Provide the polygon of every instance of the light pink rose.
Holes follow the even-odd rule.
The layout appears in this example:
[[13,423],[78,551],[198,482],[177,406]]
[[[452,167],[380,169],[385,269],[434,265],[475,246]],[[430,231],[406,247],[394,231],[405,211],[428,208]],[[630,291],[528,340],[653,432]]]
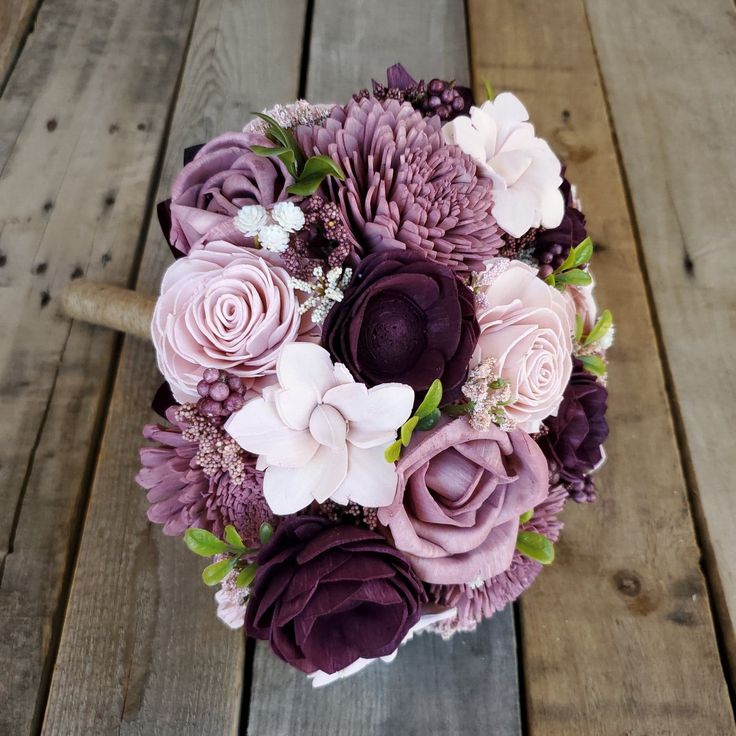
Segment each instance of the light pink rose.
[[594,296],[594,281],[589,284],[584,286],[566,285],[563,296],[567,302],[572,315],[572,322],[575,323],[575,315],[579,315],[583,322],[583,334],[587,335],[593,328],[597,319],[598,311]]
[[171,265],[164,276],[151,327],[159,368],[171,387],[173,395],[180,403],[197,401],[199,397],[196,388],[204,369],[209,367],[226,370],[245,379],[249,385],[275,373],[277,359],[283,346],[295,340],[300,330],[299,300],[289,283],[289,275],[283,268],[269,263],[252,250],[241,248],[223,241],[216,241]]
[[445,420],[432,432],[418,433],[397,464],[397,491],[392,505],[378,509],[378,520],[387,527],[397,548],[407,554],[414,570],[423,581],[433,584],[480,584],[508,569],[512,562],[521,515],[541,502],[548,494],[548,464],[541,450],[531,437],[519,430],[505,432],[494,425],[487,430],[474,430],[466,417],[452,421]]
[[568,303],[560,293],[537,277],[535,269],[519,261],[504,262],[499,258],[489,263],[489,268],[503,271],[481,289],[478,317],[481,332],[475,354],[475,362],[492,357],[496,362],[495,373],[510,383],[512,398],[510,404],[505,407],[506,414],[518,428],[530,433],[538,432],[545,417],[556,414],[572,371],[572,337],[574,329],[574,317]]

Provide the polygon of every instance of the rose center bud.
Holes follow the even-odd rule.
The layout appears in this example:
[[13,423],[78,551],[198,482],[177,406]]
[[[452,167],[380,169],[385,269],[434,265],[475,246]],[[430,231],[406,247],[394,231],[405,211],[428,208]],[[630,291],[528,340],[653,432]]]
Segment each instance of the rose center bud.
[[426,338],[424,314],[413,301],[396,292],[384,292],[372,299],[366,310],[358,351],[358,361],[378,366],[384,375],[394,376],[412,368],[421,356],[426,346]]
[[310,417],[309,428],[311,434],[317,442],[333,449],[339,449],[344,446],[348,427],[346,421],[337,409],[330,405],[326,404],[320,404],[315,407]]

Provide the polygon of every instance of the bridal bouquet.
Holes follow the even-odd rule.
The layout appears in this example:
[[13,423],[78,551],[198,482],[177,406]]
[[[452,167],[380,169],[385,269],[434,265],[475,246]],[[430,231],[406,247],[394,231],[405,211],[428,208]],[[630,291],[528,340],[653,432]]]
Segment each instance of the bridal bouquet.
[[470,90],[439,79],[417,82],[398,64],[388,70],[388,82],[357,92],[346,104],[314,105],[302,100],[255,115],[243,128],[185,152],[185,164],[158,216],[176,259],[164,275],[150,330],[165,382],[155,401],[167,424],[146,426],[138,482],[147,492],[149,518],[209,561],[201,576],[216,590],[217,614],[227,625],[269,642],[274,653],[321,685],[380,658],[393,659],[401,643],[423,628],[446,636],[471,629],[518,597],[553,560],[560,514],[567,501],[589,502],[596,498],[592,474],[603,461],[607,427],[606,352],[613,339],[611,313],[597,310],[585,218],[560,161],[536,132],[520,99],[506,92],[474,105]]

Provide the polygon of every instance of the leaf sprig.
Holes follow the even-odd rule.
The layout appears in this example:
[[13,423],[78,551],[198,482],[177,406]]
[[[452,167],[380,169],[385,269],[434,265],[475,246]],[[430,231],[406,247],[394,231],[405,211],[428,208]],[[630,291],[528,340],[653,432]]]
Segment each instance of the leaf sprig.
[[422,401],[414,413],[402,426],[399,431],[399,438],[386,449],[384,456],[387,462],[394,463],[399,459],[403,448],[409,445],[414,430],[427,431],[435,427],[439,421],[441,415],[439,408],[443,394],[442,382],[436,378],[430,386]]
[[523,555],[544,565],[549,565],[554,561],[555,555],[554,545],[548,538],[543,535],[533,531],[519,531],[516,543],[516,549]]
[[287,192],[300,196],[308,196],[314,193],[327,176],[332,176],[342,181],[345,177],[343,171],[329,156],[323,155],[312,156],[305,161],[304,156],[292,132],[282,126],[272,117],[264,113],[253,113],[266,123],[265,135],[276,145],[274,147],[255,145],[251,146],[250,150],[257,155],[267,157],[275,156],[283,162],[287,170],[296,181],[287,188]]
[[593,252],[593,244],[590,237],[586,237],[580,244],[570,249],[568,256],[562,264],[544,279],[547,284],[563,291],[566,285],[584,286],[593,282],[589,273],[580,267],[590,262]]

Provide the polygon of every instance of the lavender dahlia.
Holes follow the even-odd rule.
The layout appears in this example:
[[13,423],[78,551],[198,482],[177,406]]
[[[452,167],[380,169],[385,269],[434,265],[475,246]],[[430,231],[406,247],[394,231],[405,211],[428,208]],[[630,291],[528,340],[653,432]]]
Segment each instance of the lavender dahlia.
[[345,173],[345,182],[330,182],[330,195],[339,206],[344,219],[357,238],[356,248],[359,255],[391,249],[412,250],[462,273],[482,269],[484,260],[494,255],[503,244],[499,229],[491,213],[493,205],[491,181],[477,177],[476,164],[457,147],[443,144],[438,116],[425,118],[408,103],[389,100],[382,103],[371,99],[361,99],[333,109],[331,116],[320,126],[298,128],[297,137],[306,155],[330,155]]

